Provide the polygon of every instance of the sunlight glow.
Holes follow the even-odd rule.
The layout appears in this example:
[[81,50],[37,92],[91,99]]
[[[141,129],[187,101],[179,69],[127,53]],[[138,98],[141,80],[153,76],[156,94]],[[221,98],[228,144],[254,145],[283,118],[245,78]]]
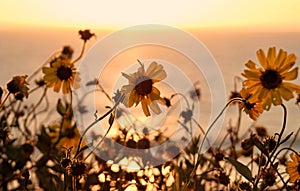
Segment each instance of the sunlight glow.
[[53,0],[49,1],[29,0],[25,1],[21,0],[16,0],[12,1],[2,1],[0,8],[0,23],[10,25],[23,25],[30,26],[34,25],[43,26],[70,27],[79,26],[117,28],[150,23],[172,25],[172,26],[196,28],[211,27],[260,27],[278,29],[282,28],[289,29],[300,29],[299,25],[295,25],[300,22],[300,1],[296,0],[285,1],[277,0],[268,0],[262,1],[256,0],[248,1],[222,0],[210,1],[198,0],[176,1],[167,0],[163,1],[156,0],[150,1],[131,0],[125,1],[120,1],[114,0],[110,1],[86,0],[88,1],[70,0]]

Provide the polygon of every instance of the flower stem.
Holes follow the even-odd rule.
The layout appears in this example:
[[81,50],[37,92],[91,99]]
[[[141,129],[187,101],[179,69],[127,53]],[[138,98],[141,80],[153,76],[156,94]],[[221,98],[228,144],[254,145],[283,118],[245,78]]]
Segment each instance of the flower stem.
[[71,63],[73,64],[80,60],[82,57],[84,53],[86,44],[86,41],[84,41],[81,51],[80,55]]
[[[207,136],[211,130],[214,125],[217,121],[222,115],[227,108],[230,104],[236,101],[241,102],[242,102],[242,99],[240,98],[234,98],[228,101],[228,102],[221,111],[211,124],[208,128],[206,133],[205,134],[200,146],[198,150],[198,155],[199,153],[198,157],[202,157],[201,156],[200,154],[204,144],[204,142],[207,138]],[[188,186],[190,183],[192,178],[195,174],[196,173],[197,165],[195,165],[192,171],[188,181],[185,185],[183,189],[183,191],[186,191],[188,187]],[[196,161],[197,161],[200,159],[198,158]]]
[[8,98],[11,93],[7,93],[5,97],[0,106],[0,110],[1,110]]
[[97,119],[88,126],[84,131],[80,138],[77,148],[74,158],[76,158],[80,152],[80,148],[83,138],[85,135],[89,130],[90,129],[96,124],[106,117],[113,111],[114,111],[118,104],[123,100],[124,96],[125,95],[122,95],[116,104],[108,111],[102,116]]

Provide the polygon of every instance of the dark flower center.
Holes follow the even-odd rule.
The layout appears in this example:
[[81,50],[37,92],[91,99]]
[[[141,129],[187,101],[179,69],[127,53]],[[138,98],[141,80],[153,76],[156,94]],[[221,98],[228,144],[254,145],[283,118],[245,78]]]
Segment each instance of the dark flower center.
[[261,75],[260,80],[264,88],[269,89],[274,89],[278,87],[282,82],[282,78],[280,74],[278,74],[280,73],[274,70],[270,69],[262,73],[262,77]]
[[62,66],[58,68],[57,71],[57,77],[61,80],[68,80],[72,75],[72,69],[64,66]]
[[244,101],[245,108],[247,108],[249,110],[253,109],[255,105],[255,103],[251,103],[247,101]]
[[300,175],[300,164],[298,164],[298,166],[297,170]]
[[136,84],[135,88],[134,88],[137,93],[138,94],[144,96],[150,94],[152,90],[152,87],[153,83],[151,79],[145,76],[143,76],[139,77],[136,81]]

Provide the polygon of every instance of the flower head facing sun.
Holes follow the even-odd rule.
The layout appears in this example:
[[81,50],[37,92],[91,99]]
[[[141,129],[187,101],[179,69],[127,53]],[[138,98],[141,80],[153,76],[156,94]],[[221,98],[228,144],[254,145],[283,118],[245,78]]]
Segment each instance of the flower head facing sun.
[[267,57],[262,49],[257,51],[257,56],[262,67],[263,68],[256,68],[256,64],[250,60],[246,65],[247,69],[241,74],[248,79],[244,81],[244,85],[249,89],[249,91],[252,95],[250,101],[254,102],[261,99],[264,110],[269,110],[272,104],[277,105],[282,104],[282,98],[287,101],[294,97],[293,93],[295,92],[300,93],[300,86],[286,81],[296,80],[298,73],[298,67],[291,69],[295,65],[296,57],[294,54],[287,54],[287,52],[280,49],[277,56],[275,47],[271,47],[273,48],[269,48]]
[[287,161],[286,164],[287,167],[286,170],[290,177],[290,178],[289,182],[293,182],[291,183],[298,181],[296,180],[300,180],[300,156],[295,154],[296,153],[291,153],[290,156],[292,160],[293,161]]
[[263,111],[262,105],[261,102],[257,101],[255,102],[251,102],[249,101],[252,95],[249,93],[248,89],[243,88],[239,93],[242,99],[242,101],[243,102],[239,103],[239,108],[241,109],[250,116],[251,119],[256,120]]
[[53,88],[55,92],[59,92],[62,86],[62,90],[63,94],[66,94],[71,92],[71,87],[78,88],[79,86],[78,81],[79,83],[80,79],[77,72],[76,73],[76,69],[69,59],[65,58],[57,58],[52,62],[50,67],[43,67],[42,70],[44,74],[45,74],[44,79],[47,83],[48,87],[53,87]]
[[145,70],[144,66],[141,62],[141,67],[139,67],[137,72],[127,75],[129,74],[122,73],[123,76],[128,79],[129,83],[123,86],[121,90],[125,95],[123,103],[126,107],[132,107],[135,103],[136,107],[141,101],[143,111],[146,116],[150,116],[150,112],[148,106],[154,113],[159,114],[161,111],[156,101],[159,101],[159,103],[165,103],[164,99],[160,97],[160,92],[157,88],[153,86],[155,83],[160,81],[166,78],[166,73],[162,65],[155,63],[157,62],[152,62],[149,67]]

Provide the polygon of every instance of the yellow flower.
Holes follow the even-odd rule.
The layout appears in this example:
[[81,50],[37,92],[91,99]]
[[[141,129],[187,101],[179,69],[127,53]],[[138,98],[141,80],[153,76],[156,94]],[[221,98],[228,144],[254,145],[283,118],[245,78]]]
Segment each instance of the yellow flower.
[[286,170],[290,177],[290,178],[289,182],[293,182],[292,183],[298,180],[300,180],[300,156],[295,154],[296,153],[291,153],[290,156],[292,160],[293,161],[287,161],[286,164],[287,167]]
[[249,89],[249,91],[252,95],[249,101],[253,102],[257,100],[261,100],[265,110],[269,110],[272,103],[276,106],[282,104],[282,98],[287,101],[294,97],[293,93],[295,92],[300,93],[300,86],[289,82],[284,82],[296,79],[298,74],[298,67],[291,69],[295,65],[296,57],[294,54],[287,54],[287,52],[280,49],[277,56],[275,47],[271,47],[273,48],[269,48],[267,57],[262,49],[257,51],[257,56],[262,68],[256,68],[256,64],[250,60],[246,65],[247,68],[242,75],[248,79],[244,81],[244,85]]
[[157,88],[153,86],[155,83],[160,81],[166,78],[166,73],[162,65],[155,63],[157,62],[152,62],[145,72],[144,65],[141,64],[141,67],[139,67],[137,72],[127,75],[129,74],[122,73],[123,76],[128,79],[129,83],[128,85],[124,85],[121,90],[125,95],[123,103],[126,107],[132,107],[134,103],[136,106],[141,102],[142,107],[143,111],[146,116],[150,116],[149,107],[154,113],[159,114],[161,111],[156,101],[156,100],[163,104],[165,103],[164,99],[160,97],[160,92]]
[[262,105],[261,102],[257,101],[255,102],[251,102],[249,101],[252,95],[249,93],[248,89],[243,88],[240,92],[240,96],[242,97],[242,101],[243,102],[239,103],[239,108],[246,112],[247,113],[251,119],[256,120],[263,111]]
[[76,71],[76,69],[73,64],[72,64],[70,59],[64,58],[57,58],[52,62],[50,67],[43,67],[42,70],[45,75],[44,74],[44,79],[47,83],[48,87],[53,87],[53,88],[55,92],[59,92],[62,85],[62,90],[63,94],[67,94],[67,93],[71,92],[71,87],[78,88],[79,86],[78,82],[80,81],[79,75]]
[[[70,148],[72,147],[71,153],[75,153],[81,136],[76,126],[77,125],[72,125],[71,120],[64,120],[62,125],[61,136],[59,141],[57,145],[58,148],[64,147],[65,148]],[[59,140],[60,123],[55,123],[51,126],[51,130],[49,134],[49,135],[52,139],[53,144],[54,143]],[[81,144],[84,145],[84,144],[85,143]]]

